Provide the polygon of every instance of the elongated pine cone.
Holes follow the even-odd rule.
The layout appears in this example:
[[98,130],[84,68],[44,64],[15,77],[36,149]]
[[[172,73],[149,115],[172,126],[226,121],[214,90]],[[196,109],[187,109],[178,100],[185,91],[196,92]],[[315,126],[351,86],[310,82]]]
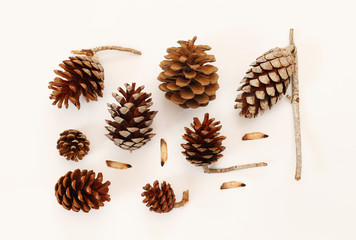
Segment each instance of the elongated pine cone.
[[143,201],[150,210],[159,213],[164,213],[169,212],[173,209],[175,202],[176,201],[174,192],[170,185],[165,182],[161,183],[161,187],[159,186],[159,182],[156,180],[153,184],[153,188],[150,184],[146,184],[143,188],[145,191],[140,195],[146,198]]
[[223,127],[220,125],[220,121],[217,121],[213,118],[210,119],[208,113],[206,113],[202,124],[199,119],[195,117],[191,125],[192,129],[185,127],[186,132],[182,138],[188,142],[185,144],[181,144],[184,150],[182,153],[186,156],[186,160],[193,164],[197,166],[205,166],[217,161],[217,160],[223,156],[221,152],[225,150],[225,146],[222,146],[222,141],[227,137],[223,136],[218,136],[220,135],[219,130]]
[[118,95],[117,93],[113,93],[113,96],[119,104],[108,104],[109,109],[108,110],[115,121],[105,120],[110,125],[105,127],[109,132],[106,136],[114,142],[117,146],[130,151],[138,149],[148,142],[155,134],[151,133],[152,129],[150,126],[153,120],[158,111],[149,111],[149,108],[152,104],[151,93],[142,92],[145,86],[136,87],[136,83],[132,83],[132,86],[126,83],[125,85],[126,91],[120,87],[118,89],[122,96]]
[[84,156],[88,154],[90,142],[82,132],[74,129],[68,129],[70,130],[66,130],[60,134],[60,137],[57,142],[57,149],[59,149],[59,154],[62,156],[66,157],[67,160],[72,160],[77,162],[79,160],[77,159],[82,160]]
[[274,104],[285,94],[290,82],[292,75],[293,59],[292,52],[294,48],[292,45],[285,48],[275,48],[270,50],[259,57],[251,64],[252,68],[248,70],[246,75],[241,82],[242,86],[237,90],[242,92],[237,97],[235,101],[236,102],[235,109],[241,108],[240,115],[249,118],[256,117],[260,112],[261,116],[268,107],[271,109]]
[[192,40],[186,41],[178,41],[181,47],[172,47],[167,49],[168,54],[164,57],[168,60],[164,60],[160,63],[160,67],[164,70],[160,74],[157,79],[162,82],[159,86],[160,89],[165,92],[165,97],[183,108],[195,108],[207,106],[210,101],[216,99],[216,91],[219,87],[218,80],[219,77],[217,73],[218,68],[207,63],[216,61],[214,55],[208,55],[205,51],[210,50],[211,47],[204,45],[193,45],[198,37],[194,37]]
[[53,105],[57,104],[58,108],[61,108],[63,104],[68,109],[68,101],[72,102],[80,110],[80,103],[79,99],[82,94],[88,103],[91,99],[93,101],[97,101],[98,97],[96,96],[103,97],[104,81],[104,70],[97,57],[94,53],[87,50],[87,55],[69,57],[69,60],[64,60],[59,66],[64,70],[53,70],[60,77],[56,77],[53,81],[49,82],[49,89],[53,90],[49,98],[54,100]]
[[76,170],[72,172],[70,171],[59,179],[55,186],[55,193],[58,203],[68,210],[72,210],[76,212],[81,210],[85,212],[89,212],[92,208],[97,209],[103,206],[105,201],[111,201],[110,196],[108,193],[109,189],[110,181],[103,183],[103,176],[100,171],[95,179],[95,173],[92,171],[76,169]]

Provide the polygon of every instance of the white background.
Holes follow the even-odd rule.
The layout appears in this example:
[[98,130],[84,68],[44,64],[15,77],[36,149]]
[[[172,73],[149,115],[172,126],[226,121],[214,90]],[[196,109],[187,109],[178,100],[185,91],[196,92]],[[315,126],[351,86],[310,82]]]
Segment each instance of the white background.
[[[185,1],[44,1],[1,1],[0,14],[1,38],[1,116],[0,239],[266,239],[356,239],[355,137],[356,112],[354,95],[356,86],[355,69],[355,1]],[[302,181],[294,181],[295,151],[292,106],[285,98],[261,117],[252,120],[241,118],[233,107],[239,83],[251,62],[270,48],[287,46],[290,26],[294,28],[299,55],[303,166]],[[220,87],[216,99],[206,107],[195,110],[184,110],[166,100],[158,87],[159,64],[166,52],[166,48],[177,45],[176,41],[190,39],[198,35],[197,43],[210,45],[217,61]],[[121,52],[109,51],[98,53],[105,70],[105,84],[104,97],[95,102],[86,103],[82,98],[82,108],[58,109],[50,104],[48,84],[55,76],[53,72],[61,61],[71,55],[70,50],[113,44],[135,48],[143,52],[142,56]],[[117,147],[105,136],[104,120],[110,117],[105,103],[114,101],[111,94],[119,86],[133,81],[146,85],[146,90],[153,93],[153,110],[159,110],[152,126],[156,135],[147,145],[131,154]],[[202,118],[205,111],[222,122],[221,133],[226,136],[224,157],[214,166],[221,167],[263,161],[269,162],[267,167],[222,174],[209,175],[187,162],[181,152],[182,135],[194,116]],[[104,172],[104,180],[111,180],[110,192],[112,200],[99,210],[93,210],[89,213],[66,211],[57,203],[54,193],[54,185],[59,177],[77,168]],[[157,179],[169,181],[180,200],[183,190],[190,189],[190,202],[183,208],[175,209],[168,214],[154,214],[141,203],[142,186]],[[79,162],[67,161],[57,153],[56,142],[60,132],[70,127],[83,131],[91,142],[89,155]],[[159,138],[164,138],[168,141],[169,159],[164,167],[160,167]],[[107,168],[104,162],[108,159],[131,163],[133,168],[123,171]],[[243,142],[242,135],[253,131],[261,131],[271,135],[267,139]],[[245,182],[247,187],[222,191],[218,188],[223,182],[232,180]]]

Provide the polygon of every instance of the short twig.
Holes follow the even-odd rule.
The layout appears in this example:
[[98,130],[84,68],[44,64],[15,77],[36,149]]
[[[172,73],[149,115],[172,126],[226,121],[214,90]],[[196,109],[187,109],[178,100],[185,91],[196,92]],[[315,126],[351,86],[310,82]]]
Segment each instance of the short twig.
[[207,166],[202,166],[204,170],[205,173],[221,173],[228,172],[236,170],[240,170],[250,168],[258,167],[267,166],[267,163],[263,162],[259,162],[261,163],[255,163],[240,165],[238,165],[226,168],[210,168]]
[[74,54],[91,56],[95,55],[97,52],[105,50],[111,50],[124,51],[140,55],[143,54],[139,51],[134,49],[122,47],[120,46],[99,46],[101,47],[97,47],[90,49],[75,50],[71,51]]
[[189,200],[189,190],[187,190],[183,192],[183,196],[181,201],[180,202],[176,202],[174,205],[174,208],[178,208],[184,206]]

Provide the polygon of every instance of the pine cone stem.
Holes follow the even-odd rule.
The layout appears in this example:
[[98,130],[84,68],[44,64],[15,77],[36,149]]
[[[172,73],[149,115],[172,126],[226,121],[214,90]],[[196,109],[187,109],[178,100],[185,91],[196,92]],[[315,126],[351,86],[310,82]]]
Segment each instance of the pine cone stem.
[[174,208],[178,208],[184,206],[189,200],[189,190],[187,190],[183,192],[183,196],[181,201],[179,202],[175,202],[174,207]]
[[143,54],[139,51],[134,49],[122,47],[120,46],[101,46],[97,47],[90,49],[75,50],[71,51],[73,54],[84,55],[82,54],[92,56],[96,53],[100,51],[107,50],[111,50],[124,51],[140,55]]
[[295,137],[296,147],[296,169],[295,178],[298,182],[301,178],[302,159],[301,144],[301,138],[300,121],[299,100],[300,102],[299,94],[299,90],[298,69],[298,65],[297,50],[294,43],[293,32],[294,34],[294,29],[290,29],[290,45],[294,46],[294,49],[292,53],[294,60],[293,70],[292,81],[292,102],[294,118]]
[[226,168],[210,168],[207,166],[202,166],[204,170],[205,173],[221,173],[228,172],[236,170],[240,170],[250,168],[258,167],[267,166],[267,163],[263,162],[259,162],[261,163],[254,163],[250,164],[238,165]]

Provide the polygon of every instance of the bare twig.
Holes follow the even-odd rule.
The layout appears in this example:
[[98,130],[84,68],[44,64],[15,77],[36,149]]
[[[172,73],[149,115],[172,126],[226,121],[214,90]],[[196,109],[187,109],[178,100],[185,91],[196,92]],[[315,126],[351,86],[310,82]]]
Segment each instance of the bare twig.
[[90,49],[75,50],[71,51],[74,54],[91,56],[95,55],[97,52],[105,50],[111,50],[124,51],[140,55],[143,54],[139,51],[134,49],[122,47],[120,46],[99,46],[101,47],[97,47]]
[[240,187],[244,187],[247,185],[243,183],[238,181],[231,181],[229,182],[224,182],[221,186],[220,188],[221,190],[226,189],[236,188]]
[[268,136],[269,135],[259,132],[251,132],[253,133],[248,133],[243,136],[242,139],[243,140],[254,140],[258,139],[267,138]]
[[295,137],[296,149],[296,169],[295,178],[298,182],[301,179],[302,163],[301,140],[300,120],[299,101],[300,101],[299,94],[299,89],[298,70],[298,66],[297,49],[294,43],[294,39],[293,36],[294,30],[290,28],[290,45],[294,47],[292,53],[294,60],[293,70],[292,83],[292,102],[294,118]]
[[250,168],[258,167],[267,166],[267,163],[263,162],[259,162],[261,163],[254,163],[250,164],[238,165],[226,168],[210,168],[207,166],[202,166],[204,170],[205,173],[222,173],[236,170],[240,170]]
[[160,142],[161,158],[161,166],[163,167],[168,158],[167,145],[166,141],[163,139],[162,138]]
[[178,208],[184,206],[189,200],[189,190],[187,190],[183,192],[183,196],[181,201],[180,202],[176,202],[174,205],[174,208]]

